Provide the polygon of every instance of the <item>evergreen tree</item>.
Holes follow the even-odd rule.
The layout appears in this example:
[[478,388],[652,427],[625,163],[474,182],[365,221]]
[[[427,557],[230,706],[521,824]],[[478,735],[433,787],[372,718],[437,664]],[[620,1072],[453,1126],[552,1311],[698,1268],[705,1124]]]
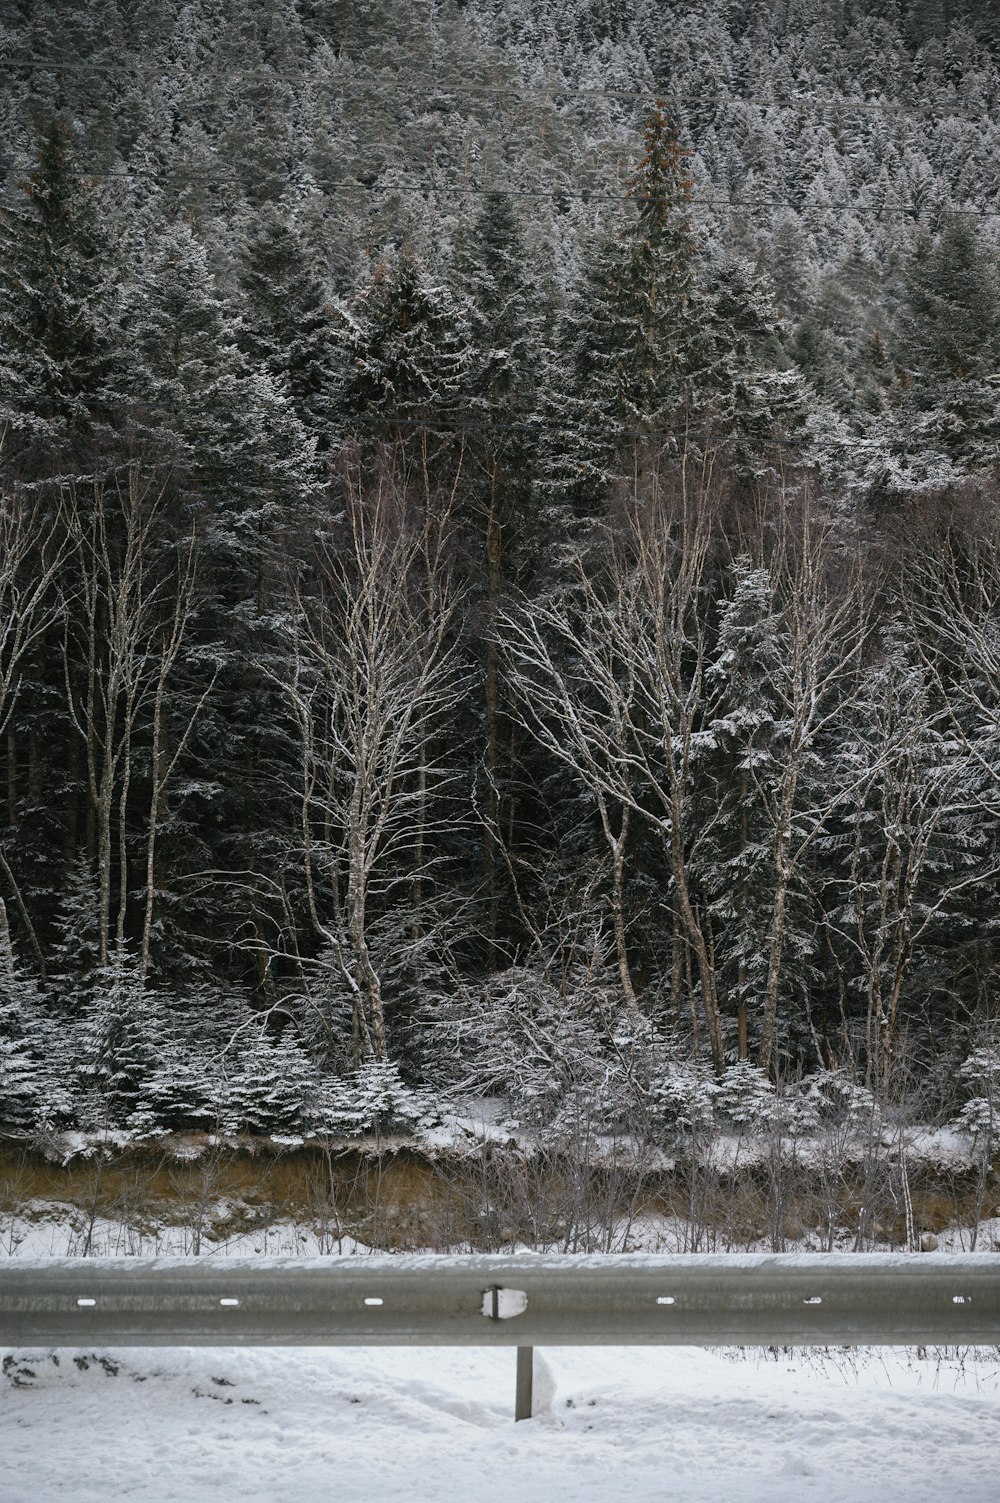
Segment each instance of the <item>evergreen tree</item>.
[[768,816],[768,791],[773,779],[772,758],[781,710],[773,689],[784,653],[769,575],[742,558],[735,563],[732,593],[721,602],[717,650],[707,673],[718,694],[718,712],[706,731],[701,770],[707,803],[703,882],[708,897],[720,974],[720,993],[728,1002],[729,1016],[738,1018],[740,1058],[746,1058],[749,1023],[755,1001],[766,993],[769,911],[773,903],[773,867]]
[[59,988],[64,1007],[79,1017],[91,994],[100,963],[100,901],[96,871],[86,850],[75,852],[73,862],[65,873],[55,924],[55,940],[52,946],[52,978]]
[[459,241],[452,268],[467,312],[472,360],[469,381],[469,407],[472,420],[466,463],[475,467],[474,479],[464,488],[472,518],[463,517],[467,553],[472,562],[471,593],[488,625],[480,640],[469,645],[482,664],[483,704],[474,706],[476,729],[482,719],[482,766],[487,937],[491,955],[499,942],[501,893],[506,877],[499,850],[500,829],[513,813],[512,790],[515,732],[507,711],[491,623],[514,582],[525,583],[544,568],[544,551],[532,508],[532,473],[535,455],[536,366],[540,347],[541,319],[537,296],[526,279],[527,250],[515,209],[508,195],[487,194],[478,217]]
[[[770,575],[741,556],[734,565],[731,589],[721,601],[717,645],[706,676],[713,689],[715,710],[697,757],[699,787],[704,801],[699,843],[691,861],[706,892],[719,974],[719,991],[729,1017],[737,1019],[738,1050],[743,1060],[759,1038],[762,1002],[767,990],[772,918],[776,887],[774,822],[787,747],[785,664],[789,653]],[[783,948],[780,994],[782,1029],[786,1033],[808,988],[812,940],[801,882],[796,882],[789,901],[790,917]]]
[[149,1089],[157,1066],[156,1030],[157,1014],[150,993],[142,988],[137,972],[126,956],[110,966],[96,970],[93,976],[93,994],[80,1024],[78,1075],[83,1102],[84,1126],[101,1129],[112,1127],[147,1131],[157,1126]]
[[420,1126],[436,1119],[436,1114],[429,1093],[411,1090],[401,1078],[398,1065],[392,1061],[370,1061],[355,1072],[349,1080],[335,1082],[328,1091],[322,1124],[326,1130],[338,1135],[353,1136],[396,1132],[414,1134]]
[[[137,389],[149,407],[154,443],[174,461],[170,479],[184,523],[193,512],[200,535],[196,622],[185,642],[186,704],[203,706],[178,778],[190,791],[183,824],[175,819],[170,843],[185,865],[219,872],[218,902],[231,882],[223,873],[254,871],[285,805],[277,791],[287,786],[286,770],[292,757],[276,689],[287,673],[287,640],[280,614],[273,609],[280,578],[275,555],[279,533],[301,521],[312,486],[313,452],[290,404],[269,374],[254,369],[237,345],[227,307],[217,293],[205,250],[187,226],[176,225],[162,235],[132,306],[131,329],[137,356]],[[213,901],[197,918],[197,927],[230,924]],[[254,971],[262,981],[264,961],[254,942]]]
[[692,184],[676,128],[660,103],[644,123],[643,151],[630,185],[632,212],[602,239],[568,311],[550,373],[543,417],[553,430],[550,452],[545,456],[549,492],[591,512],[612,479],[623,475],[655,482],[661,455],[675,451],[704,390],[709,349],[706,337],[709,314],[698,280],[697,250],[690,209]]
[[963,470],[976,469],[994,460],[1000,447],[1000,267],[995,249],[980,242],[971,219],[952,217],[934,243],[921,241],[906,272],[904,303],[900,313],[899,340],[903,364],[898,405],[912,423],[912,448],[937,450]]
[[0,207],[0,424],[5,430],[3,461],[8,476],[21,480],[78,477],[98,467],[116,429],[115,408],[120,371],[116,369],[119,316],[116,282],[119,269],[110,250],[109,210],[78,172],[75,131],[65,116],[53,116],[38,143],[33,168],[19,186],[16,202]]
[[310,1129],[316,1118],[318,1086],[315,1072],[300,1044],[287,1029],[280,1038],[272,1037],[265,1028],[257,1028],[244,1053],[239,1069],[226,1088],[223,1109],[223,1124],[229,1132],[274,1133],[301,1133]]
[[12,956],[8,953],[0,986],[0,1132],[24,1133],[35,1127],[43,1113],[42,1104],[45,1094],[45,1076],[44,1057],[38,1053],[43,1041],[40,1029],[33,1028],[40,1010],[40,998],[35,984],[15,968]]
[[791,438],[804,425],[808,390],[798,371],[788,369],[781,353],[778,321],[765,277],[755,274],[746,262],[727,260],[715,272],[708,294],[705,385],[715,419],[723,435],[731,441],[730,465],[735,473],[746,476],[761,472],[769,453],[782,438]]
[[453,273],[467,308],[468,336],[477,360],[474,380],[476,409],[492,420],[525,418],[532,411],[540,320],[537,294],[528,279],[531,270],[522,226],[510,196],[499,192],[486,193],[479,214],[459,240],[453,260]]
[[630,185],[635,207],[616,290],[616,340],[611,359],[622,420],[640,428],[675,419],[689,400],[704,357],[699,343],[704,309],[700,306],[695,238],[690,209],[692,183],[677,130],[663,105],[659,103],[643,125],[643,151]]
[[217,88],[225,111],[219,146],[222,161],[238,176],[249,201],[255,204],[279,199],[297,162],[295,88],[305,57],[301,23],[295,0],[243,0],[229,9],[225,25],[218,30],[213,62]]
[[135,355],[134,392],[137,400],[148,407],[175,473],[223,515],[228,533],[226,570],[240,563],[257,571],[252,559],[277,517],[293,515],[308,494],[311,446],[274,376],[250,363],[238,348],[234,319],[217,290],[206,250],[187,225],[169,227],[154,246],[129,302],[129,335]]
[[257,369],[266,373],[290,402],[294,414],[314,444],[319,463],[332,451],[335,389],[340,374],[329,298],[309,257],[307,246],[285,202],[265,207],[252,221],[241,259],[243,306],[239,335],[240,345]]
[[347,368],[341,398],[345,424],[375,442],[415,442],[420,432],[452,432],[461,421],[470,392],[472,354],[466,313],[446,287],[431,285],[409,249],[387,253],[377,265],[358,305],[353,326],[346,333]]

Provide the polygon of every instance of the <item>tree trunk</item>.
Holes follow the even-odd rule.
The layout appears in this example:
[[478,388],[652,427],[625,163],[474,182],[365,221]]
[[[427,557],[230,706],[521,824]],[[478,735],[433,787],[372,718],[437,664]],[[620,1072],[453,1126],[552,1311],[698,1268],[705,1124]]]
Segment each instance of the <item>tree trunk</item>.
[[[498,764],[498,726],[499,670],[497,650],[491,629],[487,636],[485,651],[485,730],[484,761],[486,788],[485,799],[484,860],[488,918],[488,966],[495,966],[499,924],[499,892],[497,847],[499,812],[499,797],[497,784]],[[487,619],[491,627],[494,620],[501,582],[501,532],[496,520],[494,494],[491,499],[486,536],[487,574]],[[491,481],[495,488],[495,472]]]

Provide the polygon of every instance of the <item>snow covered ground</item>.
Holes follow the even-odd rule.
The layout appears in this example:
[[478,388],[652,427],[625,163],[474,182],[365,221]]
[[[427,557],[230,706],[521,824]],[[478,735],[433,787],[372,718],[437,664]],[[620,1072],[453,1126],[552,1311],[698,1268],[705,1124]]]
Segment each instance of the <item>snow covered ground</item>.
[[0,1501],[10,1503],[101,1503],[128,1498],[150,1503],[331,1503],[617,1503],[707,1503],[716,1499],[778,1503],[938,1503],[949,1496],[964,1503],[994,1503],[1000,1492],[1000,1361],[994,1351],[971,1356],[899,1353],[726,1354],[696,1349],[552,1349],[543,1354],[551,1379],[546,1409],[528,1422],[513,1423],[514,1351],[447,1349],[219,1349],[105,1351],[9,1354],[0,1392]]
[[[217,1236],[210,1222],[200,1229],[151,1216],[140,1226],[104,1216],[91,1216],[77,1208],[39,1200],[17,1213],[0,1213],[0,1257],[139,1256],[197,1255],[218,1258],[255,1255],[274,1256],[361,1255],[372,1250],[334,1224],[318,1225],[283,1219],[269,1220],[242,1232]],[[775,1251],[768,1238],[750,1238],[736,1242],[704,1232],[694,1243],[690,1226],[680,1218],[646,1213],[608,1229],[595,1228],[595,1242],[587,1251],[643,1252],[738,1251]],[[975,1240],[969,1227],[956,1226],[941,1229],[934,1235],[940,1252],[1000,1252],[1000,1218],[982,1218]],[[826,1237],[816,1230],[797,1239],[788,1238],[783,1250],[790,1252],[826,1252]],[[831,1251],[853,1252],[855,1233],[845,1227],[836,1231]],[[436,1251],[462,1252],[476,1249],[453,1245]],[[868,1245],[871,1251],[892,1251],[888,1243]],[[214,1212],[224,1220],[226,1207],[218,1202]]]

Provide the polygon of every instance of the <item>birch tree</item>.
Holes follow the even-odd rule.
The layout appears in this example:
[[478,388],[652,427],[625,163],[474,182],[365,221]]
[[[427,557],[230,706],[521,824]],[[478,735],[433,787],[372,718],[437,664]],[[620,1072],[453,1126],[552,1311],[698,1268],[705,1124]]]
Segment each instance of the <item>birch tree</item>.
[[858,565],[832,525],[814,522],[806,505],[797,533],[784,537],[776,566],[776,594],[786,654],[774,663],[771,686],[778,707],[781,735],[766,781],[755,779],[769,814],[774,888],[772,919],[767,944],[768,964],[758,1063],[763,1072],[771,1070],[788,927],[790,893],[805,863],[848,793],[831,794],[818,772],[825,746],[860,687],[859,661],[869,633],[869,603]]
[[976,807],[974,771],[948,726],[947,714],[931,694],[931,682],[898,622],[886,629],[881,659],[867,671],[855,718],[856,733],[842,755],[839,776],[852,790],[843,821],[850,834],[848,867],[842,878],[843,902],[838,915],[843,936],[851,947],[864,999],[868,1085],[888,1084],[898,1050],[903,1006],[912,975],[945,922],[951,944],[962,930],[962,893],[996,874],[988,858],[987,835]]
[[434,812],[449,780],[440,733],[463,694],[464,680],[454,639],[458,598],[435,564],[428,581],[426,537],[408,532],[388,489],[373,496],[351,494],[343,536],[322,536],[313,561],[314,579],[295,586],[296,634],[293,675],[285,690],[298,730],[300,827],[296,855],[312,930],[352,998],[355,1058],[388,1059],[384,977],[371,939],[378,917],[412,899],[414,877],[428,883],[435,863],[434,840],[443,816]]
[[[6,771],[2,791],[6,814],[3,825],[12,830],[17,819],[19,746],[16,711],[31,656],[53,626],[60,608],[56,585],[64,559],[65,548],[61,516],[15,493],[0,496],[0,739]],[[5,851],[3,837],[0,831],[0,867],[6,892],[13,898],[39,968],[40,977],[44,978],[44,961],[34,925]],[[10,981],[13,977],[14,958],[6,900],[0,893],[0,965]]]
[[615,944],[624,1005],[632,1014],[639,1011],[630,969],[623,901],[626,851],[632,821],[650,825],[662,843],[671,880],[671,905],[695,963],[702,1010],[714,1066],[720,1073],[724,1065],[724,1045],[714,962],[700,900],[691,880],[690,848],[693,837],[692,763],[699,727],[712,713],[707,701],[708,625],[703,607],[711,537],[707,468],[695,484],[682,483],[677,516],[666,526],[662,512],[650,521],[639,513],[611,549],[607,570],[601,574],[580,564],[573,587],[555,600],[503,616],[499,629],[510,676],[526,726],[544,748],[593,797],[610,861]]
[[148,765],[149,801],[144,844],[145,895],[141,925],[140,976],[144,980],[149,966],[154,914],[156,840],[167,786],[206,694],[194,706],[173,747],[168,746],[166,706],[192,609],[195,564],[194,541],[180,545],[178,566],[164,564],[158,533],[161,497],[151,494],[132,470],[126,488],[110,491],[99,485],[85,501],[74,497],[68,515],[69,551],[63,604],[64,634],[63,661],[68,716],[83,748],[87,805],[87,848],[96,863],[98,902],[98,966],[123,963],[129,937],[130,859],[138,767]]
[[[721,1073],[725,1056],[720,956],[726,945],[746,949],[741,914],[715,932],[705,881],[725,823],[742,817],[731,790],[711,783],[711,750],[735,720],[730,686],[719,669],[711,610],[713,530],[706,462],[699,485],[683,486],[677,514],[640,508],[603,572],[580,571],[578,585],[556,602],[506,617],[502,629],[513,682],[519,687],[523,719],[546,751],[569,771],[595,802],[610,860],[617,950],[625,1004],[633,1007],[622,902],[625,849],[631,821],[655,830],[667,860],[670,908],[695,969],[699,1002],[714,1066]],[[779,650],[764,656],[758,666],[770,711],[766,723],[750,715],[743,727],[742,772],[761,821],[759,856],[768,875],[768,910],[756,938],[764,981],[757,1002],[758,1064],[771,1070],[789,935],[789,902],[810,852],[837,808],[814,771],[826,737],[857,687],[857,660],[866,636],[866,614],[857,571],[836,569],[833,532],[813,525],[803,508],[800,534],[772,540],[765,607]],[[680,953],[674,945],[675,997],[681,988]]]

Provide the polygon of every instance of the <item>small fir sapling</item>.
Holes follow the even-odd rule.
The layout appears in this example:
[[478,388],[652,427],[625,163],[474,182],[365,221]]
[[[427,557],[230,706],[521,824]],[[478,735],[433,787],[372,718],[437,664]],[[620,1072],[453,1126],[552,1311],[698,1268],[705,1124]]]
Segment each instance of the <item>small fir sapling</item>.
[[402,1079],[396,1061],[371,1060],[354,1072],[350,1078],[332,1083],[327,1089],[322,1111],[321,1131],[335,1135],[354,1136],[394,1133],[417,1135],[421,1128],[433,1125],[440,1120],[440,1112],[430,1092],[409,1087]]

